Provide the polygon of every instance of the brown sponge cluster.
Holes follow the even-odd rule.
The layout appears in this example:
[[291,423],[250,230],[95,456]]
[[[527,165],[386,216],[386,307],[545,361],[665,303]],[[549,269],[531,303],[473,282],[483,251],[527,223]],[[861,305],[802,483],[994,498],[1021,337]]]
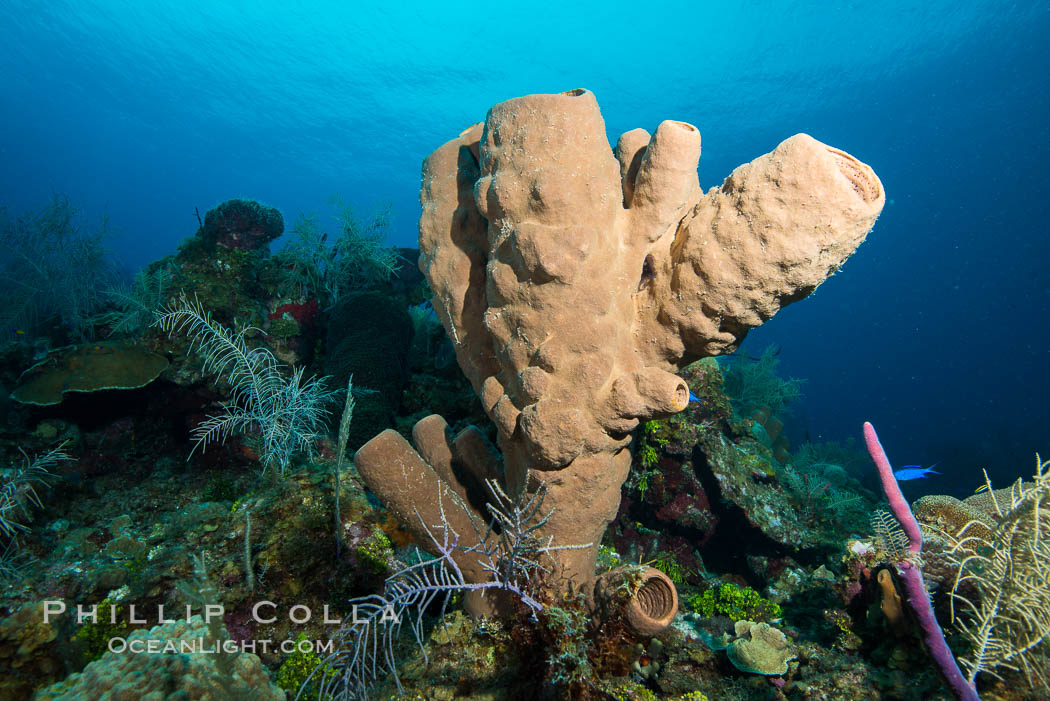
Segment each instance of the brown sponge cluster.
[[[559,94],[525,96],[495,105],[485,119],[435,151],[423,164],[419,265],[434,291],[433,305],[455,346],[458,361],[497,428],[507,494],[524,494],[532,476],[548,483],[547,503],[555,510],[543,529],[560,545],[592,543],[590,548],[558,552],[554,566],[554,587],[591,586],[597,544],[616,511],[630,464],[630,432],[645,420],[671,415],[687,407],[689,389],[674,372],[695,359],[734,351],[748,332],[787,304],[804,298],[843,264],[870,231],[885,201],[882,186],[871,167],[802,133],[786,140],[773,151],[735,169],[721,186],[703,194],[696,174],[702,141],[696,127],[680,121],[663,121],[652,135],[641,128],[624,133],[613,151],[594,95],[583,89]],[[361,467],[370,484],[382,482],[393,466]],[[411,502],[434,501],[433,491],[397,495]],[[384,459],[378,446],[362,451],[365,462]]]

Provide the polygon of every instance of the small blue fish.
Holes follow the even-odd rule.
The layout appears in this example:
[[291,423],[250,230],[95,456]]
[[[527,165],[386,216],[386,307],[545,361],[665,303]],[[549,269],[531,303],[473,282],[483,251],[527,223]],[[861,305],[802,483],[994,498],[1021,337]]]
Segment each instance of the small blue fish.
[[702,404],[704,400],[698,397],[690,390],[689,393],[689,399],[691,402],[695,402],[701,404]]
[[930,474],[943,474],[932,469],[939,463],[935,463],[928,468],[924,468],[919,465],[910,465],[898,470],[894,471],[894,475],[898,481],[903,481],[926,478]]

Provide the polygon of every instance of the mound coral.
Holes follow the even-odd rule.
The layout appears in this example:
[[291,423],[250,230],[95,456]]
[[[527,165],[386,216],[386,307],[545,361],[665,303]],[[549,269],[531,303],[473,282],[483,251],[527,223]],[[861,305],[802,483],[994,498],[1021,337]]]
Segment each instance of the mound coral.
[[[591,544],[585,548],[558,551],[547,586],[555,590],[592,587],[597,549],[605,527],[615,515],[630,464],[629,441],[640,422],[677,413],[689,403],[689,388],[674,372],[698,358],[734,351],[749,330],[769,319],[783,306],[806,297],[853,253],[871,228],[885,201],[881,184],[869,166],[802,133],[787,139],[771,153],[739,167],[719,186],[704,194],[697,179],[700,131],[685,122],[664,121],[652,135],[639,128],[623,134],[613,152],[594,96],[585,89],[552,95],[530,95],[495,105],[486,118],[434,152],[424,163],[419,263],[434,292],[433,306],[455,346],[458,361],[497,428],[507,494],[519,495],[545,480],[552,511],[541,532],[558,544]],[[454,454],[443,432],[415,431],[413,447],[392,430],[380,434],[359,450],[355,462],[369,485],[388,505],[418,524],[414,512],[434,502],[437,489],[467,494],[451,466]],[[471,545],[468,514],[461,514],[460,545]],[[466,561],[460,565],[467,577],[486,574]],[[482,470],[500,472],[498,461],[483,460]]]
[[206,213],[200,235],[205,242],[211,246],[218,244],[230,248],[245,251],[252,251],[262,248],[281,235],[285,229],[282,214],[274,208],[266,206],[252,200],[233,199],[222,203]]

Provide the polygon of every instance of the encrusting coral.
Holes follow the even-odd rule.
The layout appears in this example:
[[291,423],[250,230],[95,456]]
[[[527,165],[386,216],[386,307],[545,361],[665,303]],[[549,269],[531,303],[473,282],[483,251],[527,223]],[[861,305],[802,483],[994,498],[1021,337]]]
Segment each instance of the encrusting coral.
[[[494,105],[486,119],[435,151],[423,164],[420,265],[434,292],[433,305],[455,346],[458,361],[496,426],[507,494],[519,494],[545,480],[552,513],[542,532],[557,544],[591,544],[587,548],[556,551],[549,589],[592,588],[597,548],[607,524],[614,517],[629,468],[631,432],[643,421],[673,414],[687,407],[690,389],[674,372],[698,358],[734,351],[749,330],[769,319],[784,305],[804,298],[842,265],[869,232],[885,201],[881,182],[867,165],[802,133],[787,139],[771,153],[739,167],[719,186],[704,194],[698,183],[699,130],[681,121],[663,121],[653,135],[639,128],[624,134],[612,151],[595,97],[585,89],[559,94],[526,96]],[[394,510],[422,529],[414,513],[435,502],[436,489],[466,493],[450,466],[456,456],[442,431],[416,430],[413,447],[393,430],[380,434],[359,450],[355,463],[371,488]],[[465,514],[450,515],[465,546],[473,536]],[[498,457],[473,464],[483,472],[500,472]],[[462,568],[467,577],[484,574],[464,554]]]

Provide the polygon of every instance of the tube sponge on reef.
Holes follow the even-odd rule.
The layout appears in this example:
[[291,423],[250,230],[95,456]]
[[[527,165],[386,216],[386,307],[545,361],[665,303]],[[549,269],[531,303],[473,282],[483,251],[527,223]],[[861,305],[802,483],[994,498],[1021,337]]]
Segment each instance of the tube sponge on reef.
[[[840,266],[864,239],[883,207],[884,192],[872,169],[852,157],[800,133],[767,154],[737,168],[721,185],[704,195],[697,179],[700,131],[684,122],[664,121],[652,136],[640,128],[626,133],[612,151],[595,97],[586,89],[559,94],[524,96],[493,106],[483,124],[474,125],[427,157],[423,165],[420,265],[434,292],[433,305],[455,346],[458,362],[496,425],[508,494],[523,494],[533,477],[546,481],[552,514],[543,529],[558,544],[592,543],[590,548],[559,551],[549,587],[592,586],[596,551],[606,525],[615,515],[630,463],[629,434],[643,420],[671,415],[688,405],[688,388],[674,373],[692,360],[735,350],[749,330],[769,319],[785,304],[804,298]],[[370,483],[396,467],[392,461],[361,470]],[[400,493],[398,500],[432,501],[431,493]],[[368,461],[381,459],[382,450],[362,450]]]

